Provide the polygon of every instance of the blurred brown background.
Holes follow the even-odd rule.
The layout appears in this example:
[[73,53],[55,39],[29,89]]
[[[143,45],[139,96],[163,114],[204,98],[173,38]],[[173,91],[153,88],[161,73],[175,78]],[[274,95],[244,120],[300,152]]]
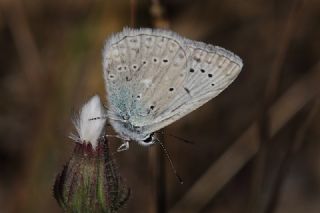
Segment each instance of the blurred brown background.
[[[320,213],[320,114],[319,110],[320,74],[320,1],[285,0],[281,1],[253,0],[198,1],[184,0],[108,0],[0,0],[0,7],[0,164],[0,212],[62,212],[52,195],[52,186],[55,176],[70,157],[74,144],[66,137],[73,128],[70,119],[74,109],[78,109],[86,99],[97,92],[106,102],[102,75],[101,52],[104,40],[113,32],[118,32],[125,26],[148,27],[167,27],[186,37],[221,46],[238,54],[244,61],[243,71],[232,85],[217,98],[167,128],[166,132],[194,141],[194,145],[186,144],[166,135],[164,140],[178,171],[185,183],[180,186],[158,146],[149,149],[132,144],[129,151],[120,153],[117,157],[121,173],[132,190],[132,195],[127,205],[121,212],[211,212],[219,213],[238,212]],[[119,141],[110,141],[115,147],[119,145]]]

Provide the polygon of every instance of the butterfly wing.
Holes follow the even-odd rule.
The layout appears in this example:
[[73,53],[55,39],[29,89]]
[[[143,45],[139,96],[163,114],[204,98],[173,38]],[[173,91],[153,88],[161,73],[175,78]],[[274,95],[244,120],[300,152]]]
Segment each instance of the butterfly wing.
[[144,133],[150,133],[158,130],[168,125],[194,110],[216,96],[226,88],[238,75],[242,67],[242,62],[240,58],[232,53],[222,48],[209,45],[199,42],[195,42],[184,38],[170,31],[145,29],[136,30],[124,29],[124,31],[115,35],[107,41],[104,51],[104,74],[109,103],[109,109],[112,113],[123,118],[128,117],[130,124],[140,127]]
[[218,95],[230,85],[236,78],[240,72],[243,66],[242,60],[236,55],[231,52],[220,47],[205,44],[201,42],[197,42],[186,39],[184,41],[188,57],[186,73],[186,77],[182,87],[177,91],[178,95],[167,105],[171,107],[164,108],[160,115],[153,119],[153,123],[147,127],[148,131],[153,132],[166,126],[181,118],[185,115],[198,108],[210,100]]
[[106,43],[103,55],[104,75],[106,83],[106,89],[108,94],[109,110],[114,114],[121,115],[121,117],[130,117],[130,122],[136,126],[144,126],[150,123],[150,119],[156,117],[160,109],[156,106],[163,106],[174,99],[176,93],[168,91],[175,85],[182,85],[186,76],[187,56],[185,52],[185,48],[178,38],[178,35],[168,31],[145,29],[136,30],[124,29],[124,31],[111,37]]

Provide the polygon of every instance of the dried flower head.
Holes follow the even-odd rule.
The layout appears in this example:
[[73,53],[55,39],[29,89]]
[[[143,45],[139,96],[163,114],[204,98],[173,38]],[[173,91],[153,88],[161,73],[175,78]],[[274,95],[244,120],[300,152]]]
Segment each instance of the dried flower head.
[[91,143],[92,147],[96,149],[98,143],[98,139],[99,139],[105,128],[106,119],[97,119],[91,120],[94,118],[103,117],[104,113],[105,115],[105,110],[101,103],[100,99],[98,95],[95,95],[85,104],[84,105],[81,109],[78,116],[73,120],[74,125],[77,131],[77,135],[71,133],[69,137],[77,142],[82,143]]
[[98,96],[93,96],[82,108],[78,119],[74,122],[79,136],[71,136],[77,142],[70,160],[64,167],[62,171],[57,177],[54,186],[54,195],[60,206],[67,212],[115,212],[126,203],[130,195],[130,191],[124,184],[120,176],[114,159],[109,149],[108,142],[105,137],[100,136],[104,133],[105,123],[102,119],[94,120],[90,120],[90,118],[98,117],[103,115],[104,109]]

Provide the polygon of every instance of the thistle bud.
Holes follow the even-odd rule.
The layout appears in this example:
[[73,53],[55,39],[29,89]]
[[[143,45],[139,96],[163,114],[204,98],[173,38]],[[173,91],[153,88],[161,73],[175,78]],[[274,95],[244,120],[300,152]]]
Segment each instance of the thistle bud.
[[54,196],[62,208],[67,212],[115,212],[126,203],[130,195],[130,191],[124,184],[117,169],[116,163],[109,149],[109,144],[105,137],[100,135],[104,133],[105,119],[90,120],[90,118],[94,118],[103,116],[104,109],[98,96],[94,96],[85,104],[80,112],[79,118],[74,122],[77,130],[78,136],[72,135],[71,137],[77,142],[70,160],[64,167],[61,173],[57,177],[54,186]]

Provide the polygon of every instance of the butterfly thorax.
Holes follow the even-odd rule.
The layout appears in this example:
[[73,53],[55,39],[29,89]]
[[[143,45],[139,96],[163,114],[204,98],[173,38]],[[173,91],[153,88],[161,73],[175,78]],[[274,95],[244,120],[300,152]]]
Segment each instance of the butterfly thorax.
[[153,133],[149,134],[150,133],[145,133],[143,127],[135,126],[131,120],[131,119],[133,119],[128,116],[116,116],[119,118],[112,118],[109,120],[114,129],[119,135],[121,137],[125,140],[129,141],[132,140],[137,142],[140,144],[145,146],[150,145],[154,143],[154,140]]

